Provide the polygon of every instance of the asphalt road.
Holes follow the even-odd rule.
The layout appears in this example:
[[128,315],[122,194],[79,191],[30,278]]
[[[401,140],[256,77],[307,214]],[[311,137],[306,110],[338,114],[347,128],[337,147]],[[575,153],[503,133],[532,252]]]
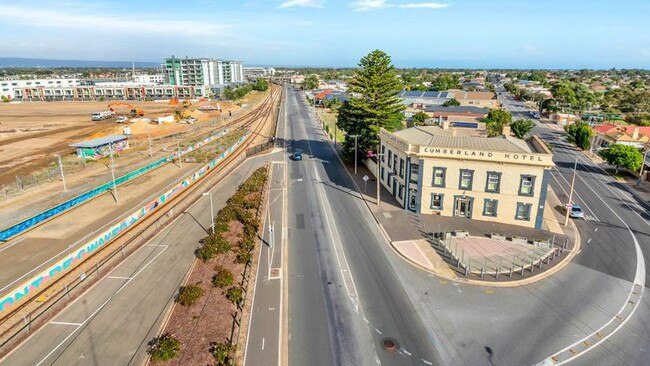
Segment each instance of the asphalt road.
[[[291,143],[291,148],[303,150],[303,161],[289,161],[288,220],[288,257],[289,365],[422,365],[439,362],[439,356],[429,336],[384,252],[388,244],[382,236],[362,200],[354,190],[352,182],[316,122],[301,92],[289,88],[287,99],[288,122],[287,137]],[[390,353],[381,348],[380,341],[386,337],[394,338],[400,346],[398,352]]]
[[[77,299],[5,358],[0,361],[1,365],[139,365],[146,356],[146,343],[155,336],[181,282],[194,259],[194,249],[199,246],[199,240],[205,236],[210,223],[210,196],[205,196],[150,241],[104,277],[87,292]],[[219,184],[211,188],[215,212],[225,206],[225,202],[252,171],[268,160],[268,155],[248,160]]]

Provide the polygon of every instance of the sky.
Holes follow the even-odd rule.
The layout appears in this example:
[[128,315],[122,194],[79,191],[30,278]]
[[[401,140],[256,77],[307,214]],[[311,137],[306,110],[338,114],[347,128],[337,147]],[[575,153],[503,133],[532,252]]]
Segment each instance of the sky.
[[0,57],[15,57],[119,61],[160,61],[170,55],[242,60],[247,65],[345,67],[355,67],[361,57],[376,48],[387,52],[397,67],[489,68],[650,68],[650,0],[283,0],[197,0],[167,1],[107,0],[103,1],[53,0],[0,1]]

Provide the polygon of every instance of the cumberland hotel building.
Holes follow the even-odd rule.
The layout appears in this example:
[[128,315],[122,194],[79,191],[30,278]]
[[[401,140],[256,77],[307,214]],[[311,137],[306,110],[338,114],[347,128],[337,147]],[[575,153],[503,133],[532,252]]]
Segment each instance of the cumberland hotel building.
[[382,129],[380,133],[381,147],[380,170],[380,181],[405,208],[416,213],[457,217],[519,225],[539,229],[542,225],[550,170],[554,165],[551,152],[539,137],[535,136],[525,141],[509,136],[509,130],[505,127],[504,135],[496,137],[482,137],[465,133],[462,129],[446,129],[436,126],[423,126],[410,128],[392,133]]

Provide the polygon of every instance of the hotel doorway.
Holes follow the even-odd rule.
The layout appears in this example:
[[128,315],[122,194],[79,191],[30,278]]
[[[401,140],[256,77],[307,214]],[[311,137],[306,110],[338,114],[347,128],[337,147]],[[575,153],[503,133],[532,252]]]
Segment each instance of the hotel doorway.
[[459,217],[471,218],[472,214],[473,198],[464,196],[456,196],[454,206],[454,216]]

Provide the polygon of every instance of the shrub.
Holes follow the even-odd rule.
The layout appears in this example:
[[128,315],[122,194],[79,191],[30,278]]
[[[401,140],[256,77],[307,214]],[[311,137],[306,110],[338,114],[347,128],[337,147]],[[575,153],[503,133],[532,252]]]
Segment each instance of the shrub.
[[240,247],[236,256],[235,261],[236,263],[243,264],[247,264],[251,262],[252,260],[252,251],[247,249],[243,248]]
[[230,366],[234,365],[234,359],[232,356],[235,350],[235,347],[227,341],[220,343],[213,342],[211,345],[210,352],[215,359],[217,366]]
[[158,337],[156,337],[151,341],[149,342],[147,352],[150,354],[152,362],[162,361],[166,361],[174,358],[178,356],[180,352],[181,343],[170,334],[166,333]]
[[216,253],[224,253],[228,252],[231,248],[231,244],[220,234],[222,233],[218,233],[215,235],[211,235],[205,238],[204,242],[204,246],[208,246]]
[[215,267],[216,273],[213,279],[212,284],[216,287],[224,288],[233,284],[233,276],[231,272],[227,269],[220,266]]
[[244,292],[242,287],[232,287],[227,290],[226,297],[229,300],[233,303],[237,305],[241,304],[243,301],[244,297]]
[[198,300],[204,293],[203,289],[197,285],[190,285],[181,287],[178,295],[176,301],[182,305],[186,306],[190,306],[196,303]]
[[217,252],[217,248],[215,246],[204,243],[200,248],[196,250],[195,255],[200,259],[204,261],[208,261],[208,260],[212,259]]

